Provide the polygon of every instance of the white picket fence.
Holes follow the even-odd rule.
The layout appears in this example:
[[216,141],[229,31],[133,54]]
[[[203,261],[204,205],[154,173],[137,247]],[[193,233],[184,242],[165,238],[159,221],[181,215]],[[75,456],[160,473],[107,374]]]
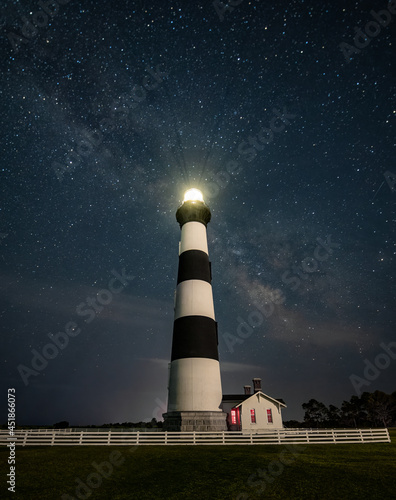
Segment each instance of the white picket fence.
[[284,429],[265,432],[258,434],[239,431],[211,432],[176,432],[104,431],[100,432],[92,431],[48,430],[16,430],[11,437],[7,430],[0,430],[0,445],[5,445],[13,441],[18,445],[25,446],[84,445],[114,445],[118,446],[149,445],[256,445],[279,444],[326,444],[349,443],[370,443],[391,442],[388,429]]

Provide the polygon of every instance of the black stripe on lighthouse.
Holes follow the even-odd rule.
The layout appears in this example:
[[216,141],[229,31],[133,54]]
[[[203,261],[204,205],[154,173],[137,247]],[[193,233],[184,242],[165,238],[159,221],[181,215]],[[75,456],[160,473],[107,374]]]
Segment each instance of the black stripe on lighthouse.
[[188,250],[179,255],[179,263],[177,284],[178,284],[184,281],[194,279],[204,281],[211,283],[211,268],[208,254],[201,250]]
[[203,316],[187,316],[176,319],[174,322],[172,352],[171,361],[178,359],[185,358],[198,357],[218,360],[218,343],[217,322],[210,318]]

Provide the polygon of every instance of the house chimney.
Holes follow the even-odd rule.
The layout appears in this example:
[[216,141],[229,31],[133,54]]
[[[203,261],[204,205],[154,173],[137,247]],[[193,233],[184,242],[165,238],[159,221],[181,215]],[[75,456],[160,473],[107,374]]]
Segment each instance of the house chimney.
[[247,385],[244,386],[244,391],[245,395],[250,395],[251,393],[251,386]]
[[253,378],[252,383],[253,381],[254,393],[261,391],[261,378]]

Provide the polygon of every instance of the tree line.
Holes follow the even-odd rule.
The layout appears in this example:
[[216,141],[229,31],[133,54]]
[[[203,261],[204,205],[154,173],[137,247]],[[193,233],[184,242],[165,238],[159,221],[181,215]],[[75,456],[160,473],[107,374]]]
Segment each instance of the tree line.
[[[155,428],[162,428],[163,422],[161,421],[157,421],[156,418],[152,418],[150,422],[141,421],[137,422],[110,423],[98,425],[71,426],[74,428],[134,428],[138,428],[142,429],[144,428],[148,429]],[[52,427],[56,429],[64,429],[70,426],[68,421],[60,421],[62,422],[55,423]]]
[[352,396],[349,401],[343,401],[340,408],[330,404],[328,407],[315,399],[310,399],[308,402],[301,405],[305,412],[303,422],[299,422],[295,420],[284,421],[285,427],[327,428],[342,428],[387,427],[396,426],[396,391],[391,394],[387,394],[381,391],[376,391],[372,393],[365,392],[360,396]]
[[[91,429],[100,429],[119,428],[142,429],[161,429],[163,425],[163,421],[157,421],[157,418],[152,418],[150,422],[142,421],[134,422],[112,423],[107,423],[99,425],[76,425],[70,426],[69,422],[64,420],[56,423],[52,425],[30,425],[16,426],[17,429],[22,429],[26,428],[33,429],[69,429],[70,427],[74,428]],[[1,424],[0,429],[7,429],[7,424]]]

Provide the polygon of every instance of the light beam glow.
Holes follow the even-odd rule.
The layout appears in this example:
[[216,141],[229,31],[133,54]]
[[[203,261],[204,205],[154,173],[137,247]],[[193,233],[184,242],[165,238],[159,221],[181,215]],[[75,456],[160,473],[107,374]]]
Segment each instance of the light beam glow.
[[184,199],[183,202],[190,201],[199,201],[204,202],[203,195],[201,191],[195,188],[191,188],[186,191],[184,195]]

